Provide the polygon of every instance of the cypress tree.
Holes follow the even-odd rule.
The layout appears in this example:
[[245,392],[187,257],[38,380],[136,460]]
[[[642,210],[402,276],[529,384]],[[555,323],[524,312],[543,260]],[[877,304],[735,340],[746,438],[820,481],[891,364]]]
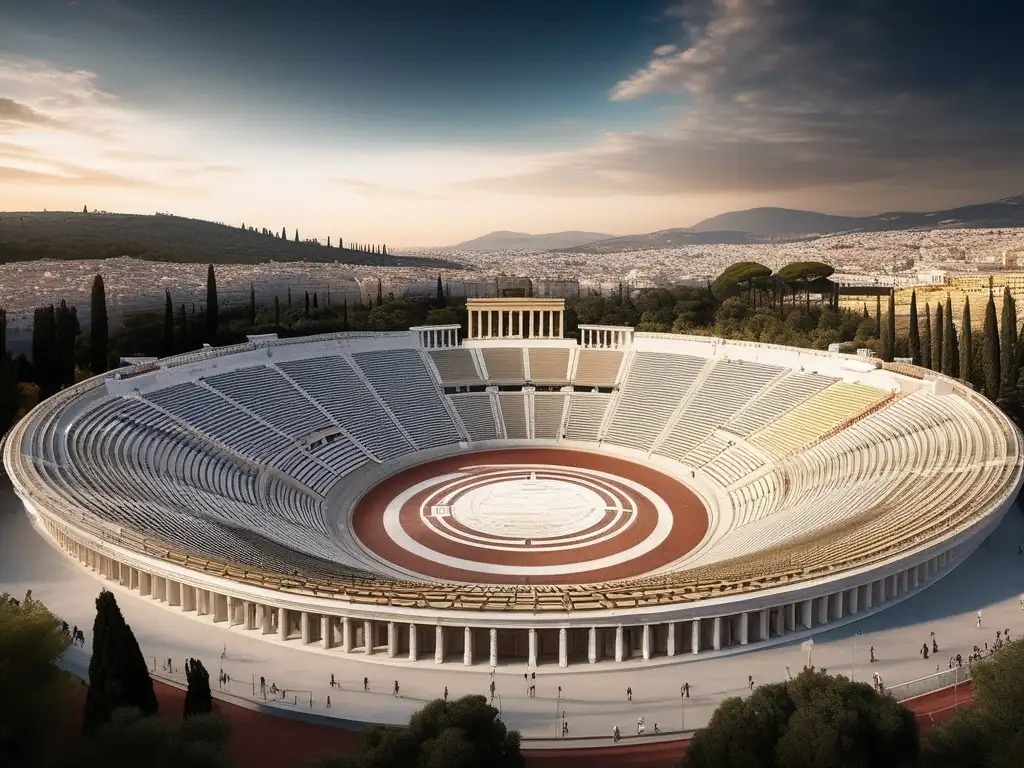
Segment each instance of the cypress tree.
[[280,327],[280,302],[279,297],[275,294],[274,301],[274,323],[275,327]]
[[973,355],[973,337],[972,332],[969,299],[969,295],[965,299],[960,332],[960,354],[959,377],[966,384],[974,384]]
[[932,363],[931,370],[941,373],[942,369],[943,339],[943,327],[944,323],[943,316],[943,307],[941,302],[937,302],[934,321],[932,325]]
[[382,285],[382,280],[378,277],[377,292],[377,307],[382,306],[383,302]]
[[317,292],[314,291],[312,298],[312,305],[314,309],[318,309],[318,296]]
[[94,278],[91,293],[90,322],[90,367],[93,374],[101,374],[107,370],[108,348],[108,320],[104,281],[101,275],[97,274]]
[[909,349],[909,354],[915,365],[921,365],[921,342],[918,323],[916,291],[912,291],[910,306],[909,329],[908,337]]
[[942,364],[941,371],[944,375],[954,377],[958,373],[953,369],[958,363],[954,355],[956,340],[956,334],[952,318],[951,300],[947,293],[945,309],[943,315],[944,324],[942,338]]
[[329,236],[328,235],[326,247],[330,248],[331,246],[331,237]]
[[85,702],[83,726],[86,733],[92,733],[99,726],[109,721],[112,712],[119,707],[137,707],[145,717],[156,714],[158,705],[146,664],[130,626],[125,621],[112,592],[103,589],[96,601],[97,611],[93,629],[93,645],[89,668],[89,685]]
[[295,244],[300,242],[299,237],[299,233],[297,229],[297,227],[294,233],[294,240]]
[[286,241],[287,237],[286,232],[286,227],[283,227],[282,230],[281,235],[281,239]]
[[442,282],[440,273],[437,277],[436,288],[436,303],[438,307],[443,307],[445,302],[444,299],[445,299],[444,295]]
[[249,304],[248,321],[249,326],[254,326],[256,321],[256,303],[254,285],[251,281],[250,284]]
[[329,285],[328,285],[326,289],[326,297],[327,307],[331,307],[331,293]]
[[921,365],[925,368],[931,369],[931,348],[931,324],[930,305],[926,302],[924,314],[924,325],[923,332],[921,336]]
[[53,394],[58,389],[58,378],[56,360],[56,322],[55,309],[53,305],[38,308],[34,311],[32,343],[32,360],[35,382],[39,385],[41,396],[45,398]]
[[213,705],[209,674],[200,660],[190,658],[186,663],[185,669],[188,686],[185,697],[183,714],[185,718],[195,715],[208,714],[212,711]]
[[6,342],[7,332],[7,314],[6,309],[0,307],[0,359],[6,358],[8,353]]
[[893,358],[894,344],[894,337],[890,332],[890,318],[888,315],[884,320],[884,322],[880,329],[880,338],[881,344],[880,351],[880,355],[883,361],[891,362]]
[[56,309],[55,320],[55,355],[53,360],[56,388],[60,389],[73,385],[75,381],[75,347],[76,339],[80,331],[76,308],[68,306],[63,298]]
[[880,340],[881,336],[882,321],[881,314],[881,306],[880,295],[876,295],[876,306],[875,319],[876,321],[875,338]]
[[1010,400],[1014,396],[1018,376],[1017,359],[1017,337],[1015,303],[1008,287],[1004,287],[1002,312],[999,331],[1000,347],[1000,374],[999,399]]
[[305,293],[304,318],[308,320],[310,315],[310,298],[308,290]]
[[206,309],[206,327],[207,341],[211,344],[215,344],[217,336],[219,320],[218,313],[218,299],[216,282],[216,278],[213,265],[209,263],[207,278]]
[[896,336],[895,323],[895,308],[894,289],[889,292],[886,323],[887,352],[886,361],[891,362],[895,353]]
[[950,295],[947,293],[945,312],[944,342],[946,346],[943,353],[944,369],[945,374],[955,378],[959,376],[959,367],[960,357],[959,344],[953,318],[953,314]]
[[172,354],[174,349],[173,310],[173,306],[171,297],[169,290],[165,290],[164,324],[163,335],[163,353],[166,357]]
[[185,304],[180,304],[179,314],[178,347],[183,351],[187,349],[190,345],[189,329],[188,324],[187,313]]
[[341,316],[341,329],[344,333],[348,331],[348,314],[347,297],[343,301],[343,306]]
[[292,307],[292,293],[290,284],[287,289],[287,307],[290,311]]
[[983,333],[983,352],[982,356],[985,394],[993,401],[998,398],[1001,378],[1000,373],[1000,351],[999,334],[993,295],[990,292],[985,314]]

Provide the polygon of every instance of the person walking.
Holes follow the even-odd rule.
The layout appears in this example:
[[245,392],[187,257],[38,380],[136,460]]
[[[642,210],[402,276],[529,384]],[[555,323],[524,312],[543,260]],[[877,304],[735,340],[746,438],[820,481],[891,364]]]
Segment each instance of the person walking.
[[330,676],[330,687],[334,688],[336,685],[335,675],[332,673]]
[[631,687],[627,687],[627,692],[626,690],[627,697],[627,701],[630,702],[632,701],[632,691]]
[[399,688],[399,683],[396,679],[394,682],[394,686],[393,693],[394,697],[398,697],[399,696],[400,686]]
[[982,625],[982,614],[980,610],[977,613],[977,621],[976,626],[979,630],[980,629]]
[[444,701],[447,702],[448,700],[449,695],[449,691],[447,685],[446,687],[445,685],[443,697],[444,695]]
[[363,687],[364,692],[368,692],[369,690],[368,681],[368,677],[364,677],[363,683],[364,689]]
[[642,736],[645,731],[645,727],[644,718],[640,717],[637,722],[637,736]]
[[754,682],[752,676],[748,675],[748,689],[752,691],[754,687]]
[[684,682],[683,686],[685,699],[690,697],[690,686],[688,682]]
[[618,726],[616,724],[613,728],[613,732],[612,736],[613,738],[613,743],[618,743],[621,738],[621,734]]

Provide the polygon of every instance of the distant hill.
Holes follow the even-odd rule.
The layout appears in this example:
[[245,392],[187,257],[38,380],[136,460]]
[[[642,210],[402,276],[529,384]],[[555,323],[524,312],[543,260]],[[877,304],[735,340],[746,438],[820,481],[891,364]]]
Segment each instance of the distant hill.
[[496,231],[451,247],[447,250],[478,251],[493,251],[522,249],[527,250],[552,250],[568,248],[610,238],[610,234],[576,231],[569,231],[536,235],[509,231]]
[[460,268],[459,264],[434,258],[371,254],[360,251],[294,241],[206,221],[166,215],[143,215],[71,212],[0,212],[0,263],[41,259],[83,260],[130,256],[144,260],[189,263],[237,264],[246,263],[307,261],[391,267]]
[[610,238],[570,248],[552,249],[567,253],[610,253],[627,250],[639,250],[668,248],[686,245],[717,244],[746,244],[764,241],[746,232],[738,231],[721,231],[699,232],[688,229],[668,229],[650,233]]
[[838,216],[806,211],[766,207],[722,214],[702,221],[692,227],[693,231],[736,230],[763,235],[791,235],[828,234],[847,231],[892,231],[922,228],[1003,228],[1024,226],[1024,194],[992,202],[962,206],[938,211],[918,212],[896,211],[861,217]]
[[741,211],[725,213],[703,220],[690,229],[697,232],[711,232],[725,230],[772,235],[807,233],[825,234],[839,232],[857,228],[859,219],[852,217],[838,216],[813,212],[781,208],[764,207]]
[[577,246],[554,249],[563,252],[600,254],[629,250],[662,249],[687,245],[778,243],[812,240],[819,236],[845,232],[869,232],[966,228],[1005,228],[1024,227],[1024,195],[1017,195],[992,202],[929,212],[889,212],[863,217],[839,216],[808,211],[768,207],[725,213],[706,219],[689,228],[669,229],[650,233],[611,238]]

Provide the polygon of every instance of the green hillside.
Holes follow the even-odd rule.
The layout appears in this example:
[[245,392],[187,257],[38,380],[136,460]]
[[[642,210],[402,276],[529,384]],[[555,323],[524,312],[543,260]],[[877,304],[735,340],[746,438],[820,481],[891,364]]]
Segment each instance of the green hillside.
[[211,222],[168,215],[142,215],[74,212],[1,212],[0,217],[0,263],[46,259],[78,260],[115,258],[125,256],[154,261],[189,263],[235,264],[269,262],[330,262],[387,267],[456,268],[460,265],[438,259],[373,253],[304,242],[294,242],[294,230],[288,230],[289,240],[281,239],[280,233],[269,235]]

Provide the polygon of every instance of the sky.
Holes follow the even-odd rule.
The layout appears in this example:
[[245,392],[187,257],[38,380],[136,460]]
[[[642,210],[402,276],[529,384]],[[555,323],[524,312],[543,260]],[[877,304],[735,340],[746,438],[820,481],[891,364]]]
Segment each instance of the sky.
[[767,205],[849,214],[934,209],[1024,193],[1024,60],[1019,52],[1024,6],[999,0],[525,0],[514,3],[430,0],[1,0],[0,5],[0,210],[102,210],[137,213],[167,212],[228,223],[301,231],[302,236],[386,243],[391,247],[450,245],[497,229],[539,233],[574,229],[621,234],[688,226],[717,213]]

